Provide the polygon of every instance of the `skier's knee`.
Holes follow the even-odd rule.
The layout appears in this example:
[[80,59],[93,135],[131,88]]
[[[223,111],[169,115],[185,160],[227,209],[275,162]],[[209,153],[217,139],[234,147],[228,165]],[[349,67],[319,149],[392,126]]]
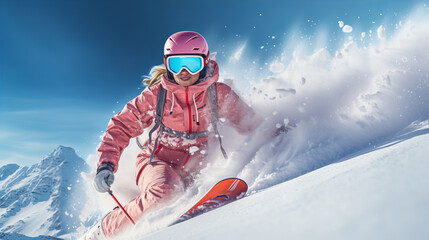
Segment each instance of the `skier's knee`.
[[161,183],[155,183],[148,187],[147,192],[149,194],[153,195],[153,197],[166,200],[170,198],[178,193],[183,192],[183,188],[182,184],[178,183],[175,183],[163,182]]

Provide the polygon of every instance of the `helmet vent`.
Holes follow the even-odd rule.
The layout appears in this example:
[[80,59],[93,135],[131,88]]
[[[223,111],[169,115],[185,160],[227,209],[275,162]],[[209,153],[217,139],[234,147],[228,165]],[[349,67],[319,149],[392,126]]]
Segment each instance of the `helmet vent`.
[[187,40],[186,43],[187,43],[193,40],[198,38],[198,36],[193,36],[193,37]]
[[171,49],[169,48],[165,49],[168,51],[171,51]]
[[177,45],[176,41],[172,38],[170,36],[169,40],[171,41],[176,45]]
[[193,50],[199,50],[199,48],[193,48]]

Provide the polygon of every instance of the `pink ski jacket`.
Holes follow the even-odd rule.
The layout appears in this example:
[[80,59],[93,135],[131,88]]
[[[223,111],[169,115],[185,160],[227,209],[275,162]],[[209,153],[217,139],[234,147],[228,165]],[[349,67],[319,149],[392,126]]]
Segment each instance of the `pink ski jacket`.
[[[167,90],[167,94],[162,122],[167,127],[177,131],[188,133],[210,130],[211,126],[211,110],[208,102],[207,89],[211,84],[216,83],[217,90],[219,119],[224,119],[236,128],[238,132],[243,134],[251,133],[263,120],[245,103],[240,98],[228,85],[217,82],[219,77],[218,66],[215,61],[209,61],[206,77],[200,80],[196,84],[186,87],[180,86],[172,80],[168,80],[167,75],[162,76],[161,84]],[[126,104],[123,110],[111,119],[98,150],[99,154],[98,166],[104,162],[114,163],[116,173],[121,154],[128,145],[131,138],[137,137],[143,133],[144,129],[149,127],[155,118],[157,97],[160,84],[147,88],[138,96]],[[161,136],[152,162],[165,161],[176,169],[180,169],[186,176],[204,165],[204,160],[211,149],[219,151],[219,147],[207,147],[210,145],[219,143],[215,137],[203,137],[192,140],[170,135],[164,132]],[[159,131],[152,138],[152,142],[150,146],[142,151],[138,156],[136,164],[137,170],[137,182],[141,172],[148,162],[153,149],[154,141]]]

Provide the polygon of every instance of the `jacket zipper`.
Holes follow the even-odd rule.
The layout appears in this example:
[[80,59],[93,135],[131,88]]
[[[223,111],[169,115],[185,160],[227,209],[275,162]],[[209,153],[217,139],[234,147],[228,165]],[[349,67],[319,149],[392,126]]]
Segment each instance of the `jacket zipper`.
[[186,87],[186,101],[188,109],[189,123],[189,132],[192,132],[192,118],[191,107],[189,103],[189,98],[188,93],[189,95],[188,87]]

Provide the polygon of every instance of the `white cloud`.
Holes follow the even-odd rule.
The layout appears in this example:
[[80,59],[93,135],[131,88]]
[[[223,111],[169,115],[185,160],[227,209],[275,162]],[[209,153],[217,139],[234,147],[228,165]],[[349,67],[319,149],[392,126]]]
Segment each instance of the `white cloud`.
[[269,70],[274,73],[279,73],[283,71],[284,69],[285,68],[283,63],[279,62],[277,60],[273,62],[270,65]]

